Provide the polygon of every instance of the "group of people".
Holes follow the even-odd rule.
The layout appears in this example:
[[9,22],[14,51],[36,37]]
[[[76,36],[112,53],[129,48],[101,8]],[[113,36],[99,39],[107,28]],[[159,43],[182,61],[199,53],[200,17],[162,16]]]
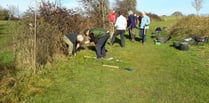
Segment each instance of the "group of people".
[[[146,36],[146,32],[148,28],[149,29],[150,20],[149,16],[147,16],[143,11],[141,16],[138,16],[131,11],[128,12],[129,15],[127,19],[125,16],[125,12],[121,12],[121,11],[118,12],[118,16],[117,17],[114,9],[109,15],[109,19],[111,26],[111,27],[110,31],[106,29],[102,28],[97,28],[87,29],[84,31],[84,35],[78,34],[66,34],[63,39],[64,41],[68,46],[68,54],[76,56],[76,51],[82,43],[85,44],[89,44],[87,43],[94,42],[95,44],[95,46],[97,58],[99,60],[105,57],[106,55],[106,50],[105,46],[108,39],[110,40],[109,43],[112,46],[115,41],[116,37],[120,34],[120,45],[123,49],[125,46],[125,39],[124,34],[125,36],[125,32],[128,28],[129,33],[129,37],[132,42],[134,40],[138,30],[140,31],[139,34],[142,44],[144,44]],[[84,36],[88,36],[88,40],[84,40]]]
[[145,12],[141,12],[141,16],[138,16],[131,11],[129,11],[128,14],[129,14],[128,19],[128,24],[129,22],[128,27],[129,34],[129,38],[132,42],[134,40],[138,30],[140,31],[139,34],[140,39],[143,45],[146,40],[146,33],[149,28],[150,20],[149,16],[147,16]]

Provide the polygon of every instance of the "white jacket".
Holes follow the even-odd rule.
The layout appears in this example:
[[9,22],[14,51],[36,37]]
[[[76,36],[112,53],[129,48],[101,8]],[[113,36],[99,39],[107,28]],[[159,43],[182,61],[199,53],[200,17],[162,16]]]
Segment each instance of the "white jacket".
[[117,30],[126,30],[127,24],[127,20],[126,19],[123,15],[119,15],[121,16],[117,17],[116,21],[115,26]]

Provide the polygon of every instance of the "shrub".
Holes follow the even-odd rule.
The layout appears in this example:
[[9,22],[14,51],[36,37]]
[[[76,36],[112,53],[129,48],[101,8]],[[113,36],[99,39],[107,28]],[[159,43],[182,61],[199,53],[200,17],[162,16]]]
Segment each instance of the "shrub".
[[16,57],[15,59],[17,68],[22,69],[24,69],[30,72],[33,66],[34,60],[34,56],[36,56],[36,67],[38,67],[43,66],[53,58],[53,54],[58,52],[59,51],[58,47],[60,47],[59,40],[60,39],[59,36],[54,36],[55,34],[57,35],[61,34],[60,33],[57,28],[57,27],[52,26],[40,19],[40,20],[37,21],[36,36],[35,33],[34,26],[31,22],[31,24],[28,24],[29,21],[23,21],[18,25],[20,25],[17,29],[15,37],[15,53]]
[[146,14],[152,19],[150,20],[157,21],[162,21],[162,20],[158,15],[151,13]]
[[199,17],[189,16],[191,17],[187,17],[183,18],[180,20],[173,26],[171,31],[170,32],[171,35],[177,37],[177,38],[181,38],[195,36],[209,36],[209,17]]
[[178,11],[177,11],[173,13],[172,12],[171,16],[183,16],[182,12]]
[[16,47],[15,45],[16,51],[16,61],[18,68],[27,68],[27,70],[32,71],[29,68],[33,68],[34,64],[34,60],[36,64],[36,67],[43,67],[45,64],[53,61],[55,54],[61,53],[63,54],[64,53],[66,49],[66,45],[62,42],[62,38],[64,34],[71,33],[84,33],[82,32],[86,27],[87,29],[87,25],[90,21],[90,19],[80,15],[81,14],[77,13],[73,10],[66,10],[68,9],[62,7],[55,3],[53,3],[42,1],[37,12],[36,27],[33,26],[35,26],[34,22],[34,15],[35,15],[33,10],[28,10],[27,12],[20,22],[19,26],[16,32]]
[[9,17],[9,11],[5,9],[2,9],[0,6],[0,20],[7,20]]

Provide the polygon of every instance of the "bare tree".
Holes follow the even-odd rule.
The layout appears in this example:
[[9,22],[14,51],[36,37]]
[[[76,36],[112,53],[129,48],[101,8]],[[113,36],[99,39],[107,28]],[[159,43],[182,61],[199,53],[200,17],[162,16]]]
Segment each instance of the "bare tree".
[[9,18],[7,19],[11,19],[15,18],[16,17],[14,16],[19,17],[19,7],[18,6],[10,5],[6,5],[8,6],[9,14]]
[[114,6],[115,9],[120,9],[118,8],[122,9],[121,8],[128,10],[131,10],[135,12],[136,12],[136,10],[137,0],[116,0],[116,2]]
[[195,0],[192,2],[192,6],[196,9],[197,15],[199,15],[199,12],[202,7],[203,1],[205,0]]
[[86,15],[90,17],[91,19],[92,17],[92,23],[93,21],[94,25],[101,27],[104,27],[105,29],[105,21],[107,21],[109,8],[109,0],[80,0],[80,1],[84,8],[87,14]]

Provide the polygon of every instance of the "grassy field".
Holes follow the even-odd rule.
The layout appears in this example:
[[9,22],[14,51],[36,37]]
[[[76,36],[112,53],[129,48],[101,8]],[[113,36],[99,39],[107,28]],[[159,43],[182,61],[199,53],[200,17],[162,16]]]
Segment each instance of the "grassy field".
[[10,43],[11,38],[11,35],[9,35],[8,26],[9,25],[7,21],[0,21],[0,71],[4,68],[3,65],[5,66],[9,66],[10,65],[13,58],[11,55],[12,55],[12,52],[10,48],[11,46],[11,41]]
[[[126,48],[120,48],[119,44],[116,43],[112,46],[107,45],[108,50],[107,57],[112,57],[120,61],[107,61],[103,60],[99,61],[92,59],[87,59],[83,57],[86,55],[91,56],[95,56],[95,52],[91,50],[81,50],[76,57],[69,57],[68,60],[58,61],[57,62],[53,69],[48,69],[51,73],[47,75],[43,75],[40,77],[42,82],[41,85],[45,84],[44,91],[34,97],[35,98],[30,101],[34,103],[40,102],[45,103],[85,103],[205,103],[209,102],[208,96],[209,94],[209,72],[208,67],[209,63],[208,56],[209,58],[208,46],[203,46],[199,47],[191,46],[190,51],[180,51],[170,47],[172,40],[165,44],[155,45],[153,41],[148,35],[158,26],[164,26],[171,27],[173,23],[175,23],[177,18],[170,19],[167,19],[162,22],[153,22],[147,37],[147,41],[145,45],[143,45],[137,41],[131,42],[126,38]],[[120,69],[110,68],[101,66],[104,64],[109,65],[113,65],[123,67]],[[125,67],[133,68],[135,71],[129,71],[122,69]]]
[[[30,103],[208,103],[209,101],[208,94],[209,96],[209,51],[208,44],[197,46],[190,46],[190,51],[180,51],[169,46],[173,43],[173,39],[166,43],[159,45],[155,45],[153,41],[150,37],[151,31],[152,33],[157,26],[165,26],[169,28],[179,19],[177,18],[166,18],[165,21],[157,22],[153,22],[147,36],[147,41],[145,45],[143,45],[137,41],[131,42],[126,38],[126,48],[121,48],[117,42],[113,46],[107,45],[108,52],[107,53],[107,58],[111,57],[115,58],[111,61],[103,60],[98,61],[90,58],[84,58],[84,56],[95,56],[95,52],[91,49],[79,51],[76,57],[63,58],[54,62],[54,64],[48,64],[48,66],[45,70],[41,71],[35,76],[31,77],[28,81],[27,88],[23,88],[19,91],[25,91],[24,98],[19,101]],[[117,68],[103,67],[104,63],[106,65],[112,65],[122,67],[118,69]],[[134,71],[125,70],[126,67],[132,68]]]

